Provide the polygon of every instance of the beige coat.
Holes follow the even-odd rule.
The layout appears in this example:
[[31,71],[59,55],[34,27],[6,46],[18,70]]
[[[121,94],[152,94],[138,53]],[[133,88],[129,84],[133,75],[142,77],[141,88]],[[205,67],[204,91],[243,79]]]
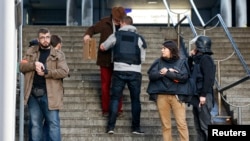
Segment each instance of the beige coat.
[[[46,60],[46,64],[48,72],[49,73],[44,76],[46,79],[46,85],[48,100],[48,106],[50,110],[58,110],[62,108],[63,104],[63,89],[64,91],[62,79],[68,76],[69,70],[64,54],[60,51],[55,50],[52,46],[51,48],[50,54]],[[24,75],[25,80],[24,89],[25,94],[24,99],[24,104],[27,105],[31,91],[32,88],[35,71],[35,62],[39,59],[40,51],[39,53],[39,48],[40,47],[36,46],[34,47],[30,47],[27,51],[23,59],[24,60],[29,62],[21,63],[20,64],[20,70]]]

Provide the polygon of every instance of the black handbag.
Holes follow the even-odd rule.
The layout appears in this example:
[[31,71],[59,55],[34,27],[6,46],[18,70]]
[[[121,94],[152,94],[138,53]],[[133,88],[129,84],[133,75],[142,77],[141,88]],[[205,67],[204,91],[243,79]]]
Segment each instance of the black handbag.
[[45,89],[41,88],[32,88],[31,94],[36,97],[40,97],[45,95],[46,93]]

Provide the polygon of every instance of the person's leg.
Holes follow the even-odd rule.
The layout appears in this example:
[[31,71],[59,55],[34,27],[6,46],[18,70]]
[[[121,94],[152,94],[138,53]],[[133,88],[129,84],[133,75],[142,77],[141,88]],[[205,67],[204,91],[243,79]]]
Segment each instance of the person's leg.
[[103,114],[107,114],[109,111],[110,95],[110,91],[111,79],[112,71],[111,73],[110,68],[106,67],[100,67],[101,79],[101,100],[102,110]]
[[142,75],[140,73],[132,72],[126,72],[126,77],[129,91],[130,91],[131,106],[132,118],[132,130],[135,131],[140,131],[140,124],[141,106],[140,98],[141,88],[141,83]]
[[204,141],[207,141],[208,139],[208,125],[211,125],[212,123],[211,111],[213,107],[213,98],[212,94],[207,94],[206,99],[206,103],[200,107],[199,117],[201,132],[202,130],[203,134]]
[[46,95],[42,97],[42,105],[41,105],[43,109],[42,109],[44,113],[45,117],[45,122],[47,125],[48,132],[49,138],[50,141],[61,141],[61,136],[60,123],[59,110],[49,110],[48,107],[48,100],[47,95]]
[[108,123],[107,131],[108,133],[111,129],[113,131],[115,127],[117,115],[118,113],[118,109],[119,101],[121,98],[123,93],[122,93],[125,86],[125,82],[123,81],[122,76],[120,73],[121,72],[115,72],[113,73],[112,82],[113,82],[112,85],[112,92],[110,106],[109,112]]
[[[110,94],[111,80],[113,71],[113,67],[100,67],[101,79],[101,100],[102,110],[103,114],[108,114],[109,110],[110,98]],[[118,109],[119,114],[121,111],[122,113],[122,97],[119,102]]]
[[45,119],[43,129],[43,141],[49,141],[49,129],[47,121]]
[[203,130],[202,131],[202,126],[205,126],[200,124],[202,124],[201,117],[200,117],[202,114],[201,110],[202,108],[197,105],[193,105],[193,109],[194,123],[197,135],[197,137],[195,141],[206,141],[205,136],[206,138],[206,136]]
[[186,120],[186,107],[185,103],[182,103],[178,101],[175,95],[172,95],[172,98],[171,103],[174,116],[176,121],[177,127],[179,133],[180,139],[180,141],[189,141],[189,135],[188,128]]
[[172,133],[171,126],[172,128],[171,121],[171,106],[169,101],[170,101],[169,97],[171,96],[168,95],[158,95],[156,104],[157,104],[158,111],[160,116],[162,125],[162,129],[163,141],[172,141]]
[[40,103],[39,105],[40,98],[35,98],[34,96],[30,96],[28,103],[29,117],[30,122],[29,128],[30,126],[29,133],[30,133],[29,137],[29,141],[41,141],[43,138],[43,122],[44,116],[41,109],[40,108]]

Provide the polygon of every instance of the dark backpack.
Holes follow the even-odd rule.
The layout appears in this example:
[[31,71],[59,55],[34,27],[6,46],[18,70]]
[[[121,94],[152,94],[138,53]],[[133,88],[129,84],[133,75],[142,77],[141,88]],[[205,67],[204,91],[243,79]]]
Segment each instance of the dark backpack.
[[[187,86],[192,89],[187,91],[189,91],[193,93],[192,95],[190,92],[190,94],[186,96],[187,95],[178,95],[179,100],[192,105],[197,105],[198,95],[199,92],[203,85],[203,74],[200,68],[200,62],[202,62],[202,59],[207,55],[203,55],[203,57],[197,62],[192,66],[192,71],[188,63],[186,64],[189,71],[189,78],[187,84],[188,82],[190,86]],[[215,79],[215,75],[216,67],[215,64],[213,68],[213,74]],[[210,59],[212,61],[213,61],[211,57]],[[213,81],[215,81],[214,79]]]
[[[186,90],[186,94],[177,94],[177,97],[180,102],[183,102],[188,104],[192,104],[192,100],[195,95],[197,95],[196,80],[196,74],[198,73],[192,73],[191,75],[191,71],[187,61],[185,61],[184,64],[187,69],[189,74],[187,82],[181,87],[184,87]],[[200,66],[196,66],[196,69],[200,68],[198,67]],[[179,64],[180,66],[183,64]]]

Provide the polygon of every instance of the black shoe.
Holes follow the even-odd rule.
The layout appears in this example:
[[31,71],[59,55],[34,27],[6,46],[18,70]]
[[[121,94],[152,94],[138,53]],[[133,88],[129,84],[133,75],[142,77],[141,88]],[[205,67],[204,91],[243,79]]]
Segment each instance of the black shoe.
[[123,112],[120,112],[117,114],[117,118],[119,118],[123,117]]
[[143,135],[145,133],[143,131],[139,130],[135,130],[131,132],[134,134],[139,135]]

